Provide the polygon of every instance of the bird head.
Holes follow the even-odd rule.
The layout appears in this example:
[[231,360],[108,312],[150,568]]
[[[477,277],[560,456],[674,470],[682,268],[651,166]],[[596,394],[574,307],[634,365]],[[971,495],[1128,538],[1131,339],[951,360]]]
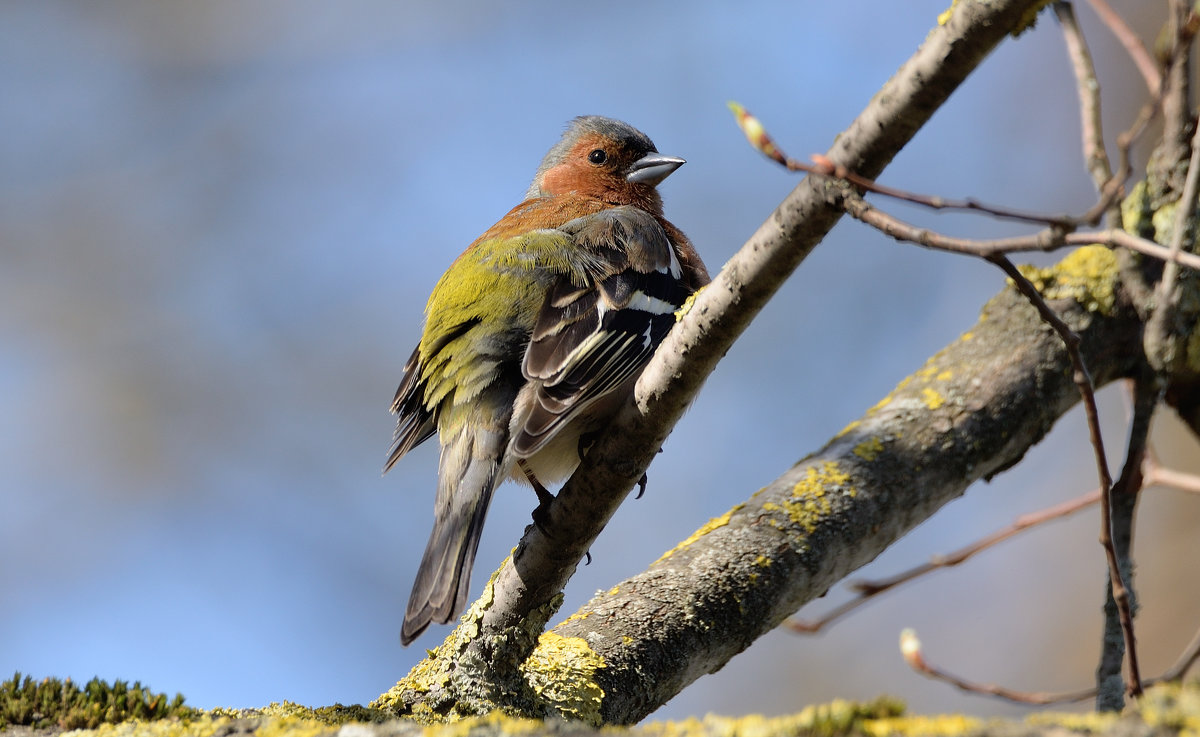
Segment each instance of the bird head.
[[686,161],[681,158],[660,154],[647,136],[624,122],[599,116],[583,116],[572,120],[560,141],[549,150],[538,168],[533,181],[526,195],[526,199],[576,193],[616,205],[633,205],[658,215],[662,215],[662,201],[655,187]]

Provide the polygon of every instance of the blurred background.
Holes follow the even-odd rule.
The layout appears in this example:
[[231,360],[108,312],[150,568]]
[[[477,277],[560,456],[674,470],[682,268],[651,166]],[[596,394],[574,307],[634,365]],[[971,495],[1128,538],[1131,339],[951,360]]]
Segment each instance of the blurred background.
[[[599,113],[628,120],[688,164],[663,184],[667,212],[717,271],[797,181],[747,147],[724,103],[735,98],[757,114],[791,155],[823,151],[929,32],[948,0],[609,4],[445,2],[122,1],[8,0],[0,5],[0,645],[0,674],[138,680],[202,706],[254,707],[285,699],[312,705],[367,702],[390,686],[448,631],[436,627],[408,650],[398,644],[402,611],[431,521],[437,450],[432,442],[380,477],[394,424],[387,407],[420,330],[423,304],[438,275],[463,248],[520,199],[539,160],[573,115]],[[814,450],[970,325],[1004,278],[985,263],[896,244],[847,219],[815,252],[726,357],[651,469],[645,498],[626,501],[570,584],[563,618],[599,589],[610,588]],[[958,692],[909,673],[896,648],[901,627],[916,627],[930,659],[978,680],[1047,691],[1089,686],[1097,658],[1104,573],[1094,508],[889,595],[814,638],[776,632],[681,694],[654,716],[791,712],[816,701],[896,694],[916,709],[1016,715],[1026,709]],[[1056,21],[1044,13],[1036,29],[1003,44],[896,160],[882,180],[900,187],[1051,211],[1083,211],[1094,199],[1079,149],[1076,94]],[[1074,412],[1013,471],[973,488],[860,573],[885,575],[966,543],[1020,515],[1093,489],[1096,478],[1081,412]],[[1156,489],[1142,503],[1137,540],[1144,673],[1168,666],[1200,622],[1200,591],[1194,566],[1200,499]],[[1109,141],[1131,121],[1145,94],[1126,56],[1084,5],[1078,10],[1098,61]],[[526,488],[503,487],[495,499],[476,568],[476,589],[522,534],[535,500]],[[936,216],[887,203],[894,213],[960,235],[1001,235],[1020,230],[974,217]],[[1161,457],[1196,472],[1197,446],[1164,413],[1154,431]],[[1125,437],[1122,392],[1114,386],[1101,399],[1115,466]],[[1147,41],[1155,36],[1164,3],[1114,2]],[[813,617],[848,596],[837,588],[802,613]]]

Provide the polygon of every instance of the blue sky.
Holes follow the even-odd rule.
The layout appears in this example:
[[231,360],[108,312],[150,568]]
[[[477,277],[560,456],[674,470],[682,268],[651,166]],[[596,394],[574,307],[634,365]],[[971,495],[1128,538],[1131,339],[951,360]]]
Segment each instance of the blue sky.
[[[446,630],[433,630],[407,650],[398,644],[400,617],[431,518],[437,449],[423,448],[380,477],[393,423],[386,409],[419,330],[425,297],[448,262],[520,198],[540,158],[574,115],[599,113],[628,120],[687,163],[662,186],[668,216],[690,235],[715,273],[797,181],[748,149],[724,103],[743,102],[794,156],[823,151],[928,33],[945,2],[744,3],[634,4],[347,2],[74,2],[18,0],[0,13],[0,365],[0,673],[138,679],[202,706],[250,707],[285,699],[311,704],[365,703],[394,683]],[[650,470],[648,494],[620,509],[569,586],[563,614],[629,575],[819,446],[969,325],[1004,278],[984,263],[895,244],[852,222],[840,223],[727,355]],[[792,711],[814,701],[895,693],[919,710],[1017,711],[908,675],[895,647],[902,626],[925,632],[929,654],[981,678],[1039,690],[1085,686],[1093,668],[1103,572],[1092,513],[882,600],[816,639],[776,632],[669,703],[657,716]],[[1056,23],[1045,15],[1037,29],[1003,45],[897,159],[883,180],[896,186],[1055,211],[1082,211],[1093,199],[1078,149],[1074,91]],[[1074,414],[1016,470],[970,491],[863,572],[880,576],[967,541],[1014,517],[1095,486],[1081,416]],[[1165,494],[1148,500],[1141,519],[1147,534],[1145,607],[1147,657],[1167,663],[1195,624],[1200,598],[1169,569],[1196,511]],[[1127,123],[1141,100],[1132,66],[1081,7],[1100,66],[1110,137]],[[500,489],[479,552],[475,587],[517,541],[534,503],[527,489]],[[1014,233],[1013,225],[892,208],[899,214],[961,235]],[[1123,404],[1112,390],[1103,398],[1111,447],[1121,447]]]

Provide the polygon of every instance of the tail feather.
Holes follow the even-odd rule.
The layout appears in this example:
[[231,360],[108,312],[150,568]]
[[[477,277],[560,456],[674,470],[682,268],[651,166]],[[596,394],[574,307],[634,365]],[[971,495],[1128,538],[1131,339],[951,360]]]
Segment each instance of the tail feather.
[[401,631],[401,642],[407,646],[432,623],[448,623],[467,605],[472,568],[492,493],[502,477],[502,460],[506,437],[504,432],[465,429],[442,449],[434,525],[419,567],[407,607]]

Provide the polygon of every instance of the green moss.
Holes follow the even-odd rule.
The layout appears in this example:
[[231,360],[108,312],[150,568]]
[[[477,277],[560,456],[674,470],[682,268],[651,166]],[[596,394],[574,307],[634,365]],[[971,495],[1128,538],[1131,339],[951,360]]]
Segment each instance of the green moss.
[[41,728],[55,726],[67,729],[94,728],[105,723],[117,723],[132,719],[152,720],[172,716],[189,716],[198,712],[184,705],[184,697],[178,694],[173,698],[152,691],[138,682],[131,684],[118,680],[111,684],[95,677],[81,688],[71,681],[48,678],[38,682],[17,672],[11,680],[0,682],[0,728],[19,725]]
[[1080,247],[1053,266],[1044,269],[1026,265],[1019,267],[1021,272],[1046,299],[1072,299],[1091,312],[1097,312],[1107,316],[1112,314],[1115,303],[1115,289],[1118,279],[1118,268],[1116,256],[1110,249],[1099,245]]

